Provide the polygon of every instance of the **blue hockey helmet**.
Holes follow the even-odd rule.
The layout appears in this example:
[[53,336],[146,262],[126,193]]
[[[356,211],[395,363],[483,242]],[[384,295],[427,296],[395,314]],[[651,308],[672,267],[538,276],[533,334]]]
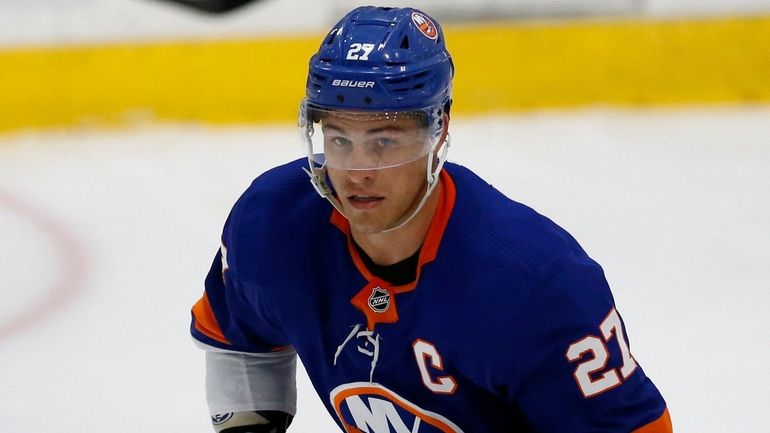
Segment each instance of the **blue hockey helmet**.
[[402,111],[437,106],[448,108],[451,97],[451,82],[454,70],[451,58],[445,46],[444,36],[440,25],[423,12],[410,8],[388,8],[367,6],[357,8],[350,12],[337,23],[324,39],[318,51],[310,60],[306,88],[306,99],[309,105],[328,109],[359,110],[395,110]]

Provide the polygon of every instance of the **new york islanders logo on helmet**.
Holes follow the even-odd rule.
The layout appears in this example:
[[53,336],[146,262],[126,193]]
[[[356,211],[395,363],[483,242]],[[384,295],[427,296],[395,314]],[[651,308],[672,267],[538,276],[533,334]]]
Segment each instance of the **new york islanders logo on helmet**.
[[438,32],[437,28],[431,19],[424,14],[420,12],[414,11],[411,16],[413,22],[424,36],[428,37],[429,39],[436,40],[438,36]]

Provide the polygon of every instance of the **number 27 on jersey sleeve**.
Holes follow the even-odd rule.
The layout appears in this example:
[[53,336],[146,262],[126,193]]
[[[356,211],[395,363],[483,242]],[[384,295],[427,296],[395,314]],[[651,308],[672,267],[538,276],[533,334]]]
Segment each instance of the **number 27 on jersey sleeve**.
[[[599,326],[602,338],[590,334],[570,345],[566,353],[567,359],[571,362],[581,361],[577,365],[574,373],[574,377],[580,390],[586,398],[595,396],[618,386],[636,370],[637,364],[630,352],[628,344],[623,331],[621,319],[614,307]],[[606,345],[614,337],[620,349],[623,363],[619,371],[615,368],[606,369],[610,355]]]

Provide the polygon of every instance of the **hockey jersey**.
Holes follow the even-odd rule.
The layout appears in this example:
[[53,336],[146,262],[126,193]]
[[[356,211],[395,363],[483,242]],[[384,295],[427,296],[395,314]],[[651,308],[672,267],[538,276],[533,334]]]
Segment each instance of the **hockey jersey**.
[[194,307],[191,331],[196,340],[222,349],[258,353],[295,348],[318,394],[343,431],[377,433],[453,432],[648,433],[671,432],[665,401],[630,352],[626,332],[600,265],[593,261],[570,235],[547,218],[510,199],[464,167],[448,162],[442,172],[439,205],[419,254],[417,277],[411,284],[395,286],[370,274],[353,244],[347,220],[316,194],[297,160],[260,175],[236,203],[224,227],[222,242],[205,283],[205,294]]

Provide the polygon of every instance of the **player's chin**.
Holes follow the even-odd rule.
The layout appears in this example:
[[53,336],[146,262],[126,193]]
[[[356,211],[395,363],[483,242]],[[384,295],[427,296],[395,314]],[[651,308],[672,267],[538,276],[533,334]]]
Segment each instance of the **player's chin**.
[[351,227],[357,232],[361,234],[370,235],[377,234],[382,232],[388,228],[379,224],[363,223],[356,223],[355,221],[351,221]]
[[388,222],[377,216],[369,214],[365,212],[357,212],[355,211],[347,215],[351,227],[356,231],[363,234],[374,234],[382,232],[391,227]]

